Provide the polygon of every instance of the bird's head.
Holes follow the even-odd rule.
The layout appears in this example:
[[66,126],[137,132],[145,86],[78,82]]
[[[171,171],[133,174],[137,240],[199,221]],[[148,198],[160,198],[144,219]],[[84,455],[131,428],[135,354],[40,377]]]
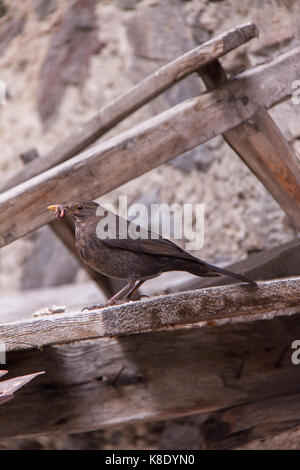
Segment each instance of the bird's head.
[[84,221],[92,216],[96,216],[97,207],[100,206],[96,202],[92,201],[84,201],[82,202],[72,203],[68,204],[54,205],[49,206],[46,208],[56,213],[55,214],[57,219],[62,219],[67,215],[71,217],[75,222]]

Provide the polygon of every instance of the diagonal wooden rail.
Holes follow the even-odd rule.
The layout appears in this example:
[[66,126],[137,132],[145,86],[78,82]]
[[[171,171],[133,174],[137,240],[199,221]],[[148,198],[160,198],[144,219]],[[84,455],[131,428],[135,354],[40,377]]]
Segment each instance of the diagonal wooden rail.
[[[46,373],[43,371],[42,371],[22,376],[15,377],[4,381],[0,381],[0,405],[8,402],[14,397],[14,393],[32,380],[36,377],[40,375]],[[9,371],[0,370],[0,378]]]
[[76,130],[41,159],[28,162],[27,166],[7,181],[0,184],[0,193],[5,191],[61,163],[77,154],[125,118],[179,81],[196,71],[200,67],[218,58],[258,36],[258,29],[254,23],[249,22],[234,28],[200,45],[159,69],[103,108],[90,120]]
[[[234,77],[215,90],[184,102],[165,112],[83,153],[0,195],[0,208],[2,216],[0,239],[1,247],[19,238],[53,220],[46,209],[47,205],[72,199],[93,199],[143,174],[170,159],[214,137],[240,125],[254,116],[262,109],[268,108],[291,96],[292,84],[300,74],[300,48],[295,48],[279,56],[271,62],[261,65]],[[295,195],[295,203],[300,210],[300,190]],[[296,173],[294,177],[296,187],[299,187],[300,174]]]
[[[300,217],[299,212],[300,190],[300,165],[298,160],[291,147],[269,114],[265,109],[261,109],[250,119],[236,127],[225,132],[223,136],[228,143],[237,153],[273,196],[282,208],[290,217],[298,231],[300,231]],[[216,60],[200,69],[199,73],[207,87],[209,91],[227,82],[226,74],[219,61]]]

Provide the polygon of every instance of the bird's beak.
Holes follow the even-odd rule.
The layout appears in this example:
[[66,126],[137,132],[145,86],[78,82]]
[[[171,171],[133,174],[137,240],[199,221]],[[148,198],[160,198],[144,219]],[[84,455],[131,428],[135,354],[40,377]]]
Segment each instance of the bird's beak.
[[48,206],[47,209],[52,211],[55,212],[56,212],[59,206],[57,205],[50,205],[52,206]]
[[65,214],[65,208],[63,206],[59,205],[50,205],[52,206],[48,206],[47,209],[52,211],[55,212],[56,217],[59,219],[63,218]]

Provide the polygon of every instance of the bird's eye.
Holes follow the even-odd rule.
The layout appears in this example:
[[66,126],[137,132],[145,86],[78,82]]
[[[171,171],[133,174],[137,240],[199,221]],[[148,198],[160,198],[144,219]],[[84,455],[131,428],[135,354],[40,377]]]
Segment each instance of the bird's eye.
[[75,206],[75,210],[77,211],[81,211],[83,208],[83,206],[79,204]]

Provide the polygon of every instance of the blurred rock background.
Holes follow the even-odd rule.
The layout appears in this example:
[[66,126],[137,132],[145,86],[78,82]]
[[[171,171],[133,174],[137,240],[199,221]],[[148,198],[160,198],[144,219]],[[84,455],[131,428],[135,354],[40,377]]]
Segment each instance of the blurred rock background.
[[[189,49],[238,24],[252,20],[260,27],[260,37],[226,56],[221,61],[229,75],[266,61],[298,43],[300,35],[300,6],[298,1],[278,0],[136,0],[0,0],[0,77],[7,85],[7,103],[0,106],[0,133],[1,137],[0,172],[3,181],[23,166],[20,154],[34,147],[42,157],[62,139],[95,114],[97,110],[156,69]],[[209,261],[223,265],[244,258],[250,253],[274,246],[293,238],[296,233],[292,223],[268,193],[221,137],[217,137],[101,198],[101,201],[117,203],[119,195],[127,194],[129,202],[160,203],[205,203],[205,243],[203,249],[195,254]],[[0,250],[0,295],[79,282],[89,282],[86,274],[50,230],[46,227]],[[201,419],[194,417],[161,423],[132,425],[119,429],[64,437],[59,439],[51,438],[4,443],[3,447],[16,448],[202,448]],[[106,139],[184,100],[203,92],[205,88],[198,77],[191,76],[134,114],[100,139]],[[287,101],[271,110],[271,114],[300,158],[300,130],[299,107]],[[297,447],[297,439],[286,439],[282,445]],[[264,446],[272,447],[272,441]]]

